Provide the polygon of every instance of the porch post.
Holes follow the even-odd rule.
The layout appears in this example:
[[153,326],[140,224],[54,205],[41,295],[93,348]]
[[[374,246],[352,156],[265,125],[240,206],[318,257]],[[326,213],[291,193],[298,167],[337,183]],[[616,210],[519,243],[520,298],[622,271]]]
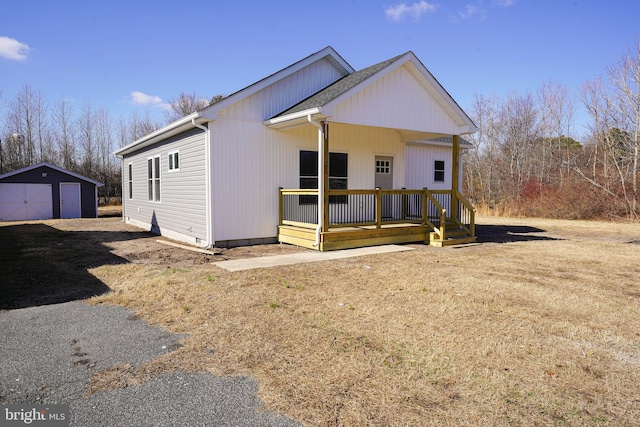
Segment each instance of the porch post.
[[323,214],[323,221],[321,230],[324,232],[328,231],[329,227],[329,123],[323,120],[322,125],[324,128],[323,136],[322,153],[321,157],[322,161],[321,177],[319,177],[322,181],[324,191],[322,192],[323,196],[322,204]]
[[452,164],[451,195],[450,218],[454,219],[458,219],[458,200],[459,180],[460,158],[460,146],[459,135],[452,135]]

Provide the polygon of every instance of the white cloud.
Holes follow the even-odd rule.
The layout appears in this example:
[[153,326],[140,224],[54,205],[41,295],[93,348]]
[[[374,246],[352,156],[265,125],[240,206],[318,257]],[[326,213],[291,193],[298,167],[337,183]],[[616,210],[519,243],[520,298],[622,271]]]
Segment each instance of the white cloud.
[[403,3],[393,6],[389,6],[385,11],[386,16],[393,21],[400,22],[408,15],[413,17],[417,22],[423,14],[433,12],[437,9],[436,5],[428,3],[423,0],[409,5]]
[[487,14],[486,10],[477,4],[467,4],[464,10],[458,12],[452,19],[454,23],[460,23],[463,21],[473,18],[475,18],[481,21],[485,20],[487,18]]
[[138,91],[134,91],[130,94],[132,102],[137,105],[150,105],[162,103],[162,99],[160,97],[156,96],[149,95]]
[[162,101],[163,100],[159,96],[149,95],[142,92],[136,91],[132,91],[130,95],[131,102],[135,105],[139,105],[157,107],[164,109],[170,108],[169,104]]
[[499,6],[508,7],[513,5],[514,4],[514,0],[494,0],[494,4],[498,5]]
[[468,4],[463,12],[458,12],[458,14],[459,18],[463,20],[468,19],[477,14],[480,12],[480,9],[474,5]]
[[31,48],[26,44],[12,38],[4,36],[0,36],[0,56],[11,60],[22,61],[26,61],[28,52]]

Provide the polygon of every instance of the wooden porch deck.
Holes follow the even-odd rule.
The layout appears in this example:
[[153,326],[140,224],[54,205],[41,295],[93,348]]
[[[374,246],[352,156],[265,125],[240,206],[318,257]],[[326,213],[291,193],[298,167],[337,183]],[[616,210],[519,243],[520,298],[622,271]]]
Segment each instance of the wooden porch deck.
[[[319,234],[319,243],[315,247],[317,223],[314,219],[317,214],[317,190],[284,190],[280,189],[280,222],[278,228],[278,241],[321,251],[344,249],[391,244],[420,242],[434,246],[443,246],[475,242],[475,221],[473,207],[458,193],[456,198],[452,198],[451,191],[407,190],[330,190],[329,195],[334,201],[326,212],[327,220]],[[455,218],[448,217],[444,205],[450,208],[455,203]]]

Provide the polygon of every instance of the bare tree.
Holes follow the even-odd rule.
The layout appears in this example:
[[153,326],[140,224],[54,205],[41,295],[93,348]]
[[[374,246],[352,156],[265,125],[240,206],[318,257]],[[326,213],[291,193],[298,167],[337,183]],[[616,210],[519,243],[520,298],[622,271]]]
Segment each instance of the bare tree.
[[21,135],[20,138],[8,138],[6,149],[7,153],[8,165],[10,169],[18,169],[32,164],[37,160],[36,141],[38,120],[41,116],[38,110],[39,107],[37,101],[38,94],[33,91],[29,85],[25,85],[20,90],[13,100],[10,101],[7,116],[7,125],[9,134]]
[[133,142],[155,131],[162,127],[160,123],[154,122],[151,118],[149,111],[147,110],[142,118],[141,118],[135,110],[129,117],[128,130],[128,143]]
[[[6,140],[5,125],[4,121],[2,121],[2,126],[0,126],[0,175],[4,173],[4,164],[5,150],[5,146],[2,142],[3,138]],[[4,117],[4,103],[3,94],[0,89],[0,118]]]
[[94,113],[95,126],[96,144],[97,159],[96,178],[105,185],[99,191],[108,203],[110,197],[119,194],[120,178],[118,163],[112,154],[114,150],[113,129],[113,123],[107,110],[103,106]]
[[607,69],[607,81],[597,78],[584,85],[582,99],[592,119],[592,142],[595,146],[591,150],[590,169],[584,165],[574,165],[574,169],[583,179],[614,197],[624,201],[628,217],[638,218],[638,201],[639,197],[638,180],[638,171],[640,155],[640,39],[633,50],[626,54],[614,65]]
[[471,197],[485,207],[493,208],[496,202],[495,185],[495,167],[497,163],[498,151],[497,147],[499,130],[496,112],[496,100],[494,96],[486,97],[476,93],[472,107],[472,117],[478,128],[477,132],[466,137],[474,144],[474,150],[470,150],[465,160],[464,166],[466,179],[465,180],[466,190]]
[[567,144],[566,137],[570,137],[572,133],[575,105],[566,86],[546,81],[538,92],[538,100],[540,108],[541,132],[543,139],[541,158],[541,165],[539,169],[539,182],[548,183],[551,177],[556,175],[552,172],[557,171],[560,187],[564,186],[564,177],[569,170],[569,158],[571,151]]
[[[169,98],[169,109],[164,112],[165,123],[170,123],[190,114],[211,104],[207,99],[196,97],[195,92],[187,93],[182,92],[176,97]],[[213,99],[211,101],[213,104]]]
[[77,164],[75,142],[75,127],[73,117],[72,106],[63,95],[60,100],[55,104],[52,114],[52,121],[55,141],[57,147],[60,166],[69,170],[75,169]]
[[503,196],[513,200],[518,201],[526,184],[537,175],[536,170],[538,159],[536,155],[536,148],[540,144],[539,113],[533,97],[530,93],[523,95],[516,93],[511,93],[503,103],[499,113],[501,126],[499,137],[503,160],[502,175],[509,177],[509,181],[504,183]]
[[86,102],[82,107],[80,116],[77,117],[76,122],[78,141],[78,147],[80,150],[80,163],[79,165],[80,173],[86,176],[95,176],[96,159],[97,155],[97,149],[96,132],[94,126],[94,121],[95,117],[93,108],[90,102]]

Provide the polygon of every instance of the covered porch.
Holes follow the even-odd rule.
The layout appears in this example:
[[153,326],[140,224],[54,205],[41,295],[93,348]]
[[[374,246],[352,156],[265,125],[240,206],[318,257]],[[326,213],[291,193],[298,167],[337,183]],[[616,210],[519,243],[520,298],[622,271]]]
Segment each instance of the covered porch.
[[461,149],[459,135],[451,135],[451,162],[450,175],[447,180],[451,185],[450,189],[403,189],[385,188],[363,189],[335,188],[331,175],[329,141],[329,125],[327,121],[315,122],[310,115],[305,121],[315,124],[318,130],[317,189],[279,189],[278,200],[278,241],[321,251],[400,243],[421,242],[434,246],[444,246],[475,242],[475,212],[473,206],[459,191]]
[[[277,235],[278,241],[323,251],[395,243],[420,242],[436,246],[475,242],[475,210],[461,193],[461,135],[475,132],[476,126],[411,51],[402,55],[350,74],[301,102],[264,122],[270,129],[286,132],[313,127],[317,129],[316,149],[312,149],[308,142],[298,142],[299,158],[299,188],[280,188]],[[389,169],[390,181],[382,180],[378,168]],[[317,157],[305,156],[311,148]]]

